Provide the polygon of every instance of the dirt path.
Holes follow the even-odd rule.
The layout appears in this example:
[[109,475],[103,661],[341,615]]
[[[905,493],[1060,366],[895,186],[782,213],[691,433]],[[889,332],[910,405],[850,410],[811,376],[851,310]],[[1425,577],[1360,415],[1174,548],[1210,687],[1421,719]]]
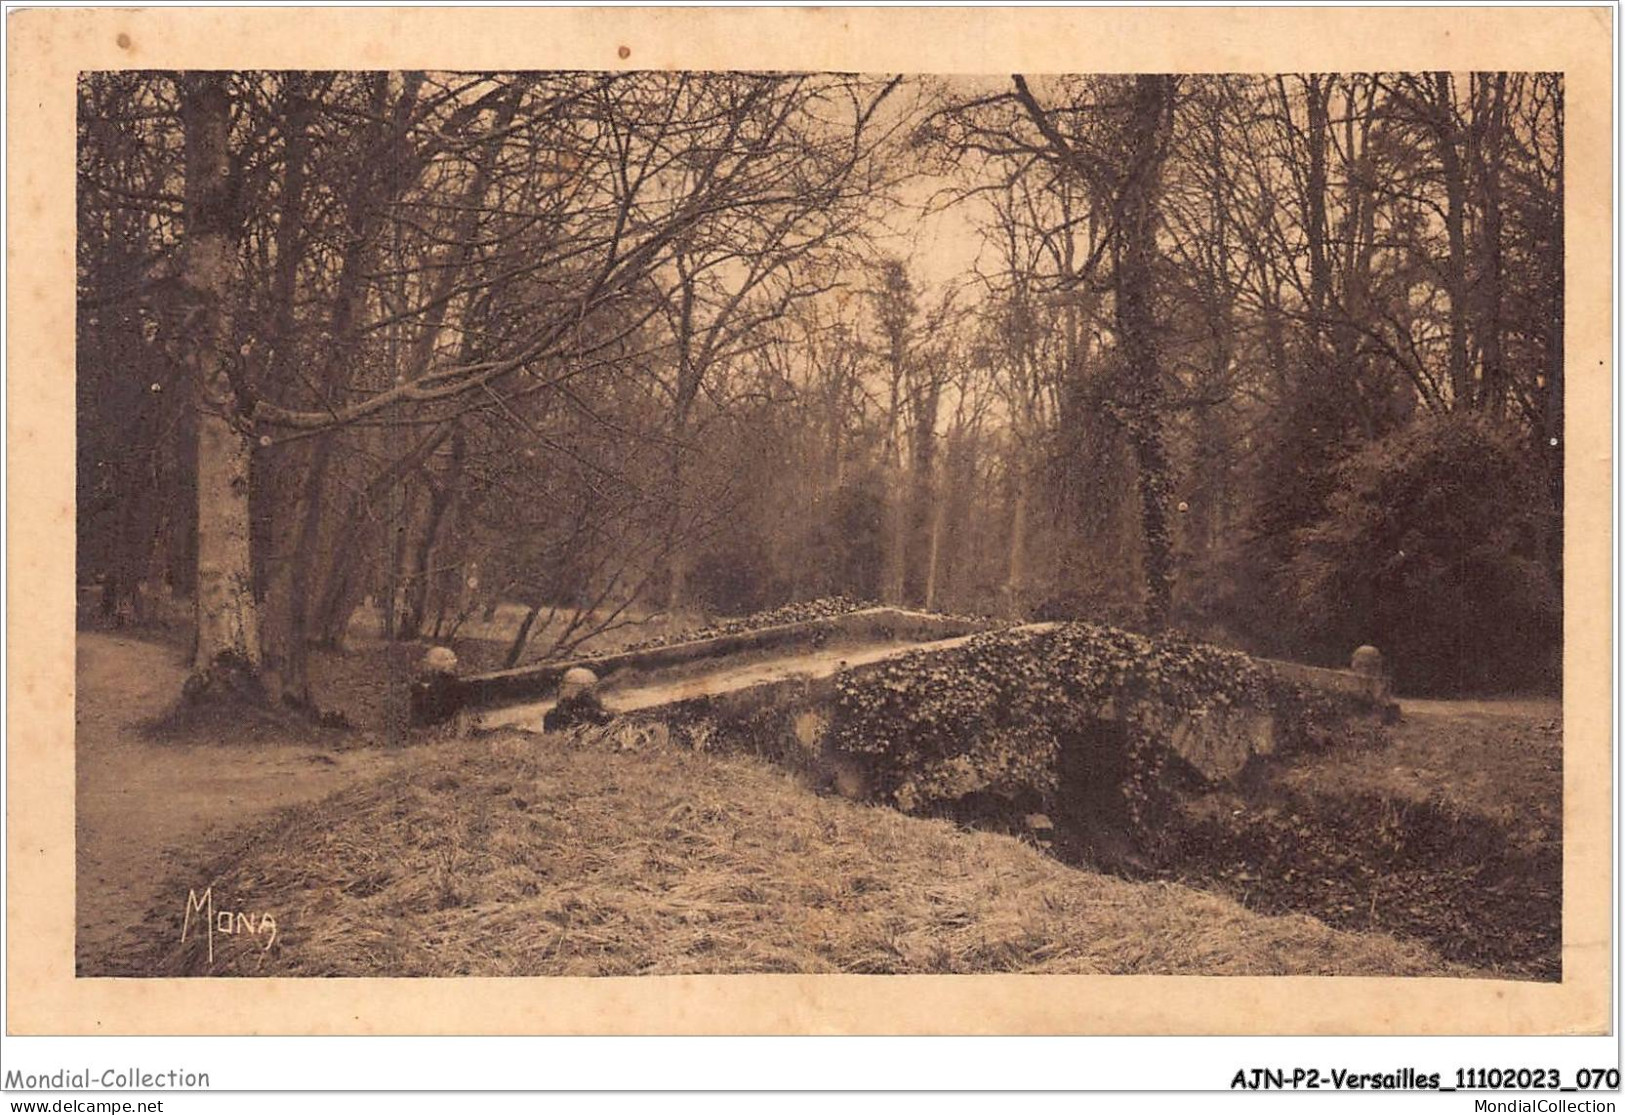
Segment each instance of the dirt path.
[[[171,875],[174,857],[196,844],[205,834],[251,825],[279,808],[323,797],[360,778],[391,769],[406,752],[377,750],[336,751],[294,742],[246,745],[224,740],[219,744],[180,744],[146,739],[136,726],[161,713],[179,692],[186,666],[173,647],[125,636],[83,631],[78,635],[76,731],[76,958],[79,975],[116,974],[116,957],[137,939],[143,916],[168,897],[159,892]],[[179,908],[185,903],[185,892],[172,897]]]
[[1431,699],[1406,697],[1399,700],[1403,714],[1408,716],[1469,717],[1482,717],[1494,719],[1525,719],[1535,721],[1548,721],[1561,716],[1561,701],[1554,697],[1519,697],[1476,699]]

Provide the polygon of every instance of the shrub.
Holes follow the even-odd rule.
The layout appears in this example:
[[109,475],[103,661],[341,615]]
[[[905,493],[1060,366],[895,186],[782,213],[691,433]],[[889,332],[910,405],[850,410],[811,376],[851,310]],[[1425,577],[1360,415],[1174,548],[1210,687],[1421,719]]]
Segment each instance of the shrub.
[[1400,688],[1415,692],[1497,689],[1557,680],[1553,666],[1561,632],[1561,592],[1554,572],[1543,559],[1550,533],[1561,525],[1544,498],[1538,467],[1515,434],[1468,414],[1424,419],[1352,456],[1340,466],[1326,516],[1299,534],[1289,573],[1299,624],[1346,651],[1364,642],[1383,648]]

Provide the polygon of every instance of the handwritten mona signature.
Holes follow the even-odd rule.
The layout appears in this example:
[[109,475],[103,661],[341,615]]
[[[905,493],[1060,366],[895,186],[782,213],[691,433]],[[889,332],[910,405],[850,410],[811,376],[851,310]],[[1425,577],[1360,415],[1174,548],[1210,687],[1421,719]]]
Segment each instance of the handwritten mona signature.
[[[227,936],[248,935],[258,940],[262,934],[266,937],[261,948],[268,951],[277,939],[277,924],[272,914],[215,909],[212,887],[207,887],[200,896],[194,889],[189,889],[180,943],[185,944],[190,932],[206,936],[209,962],[214,961],[214,937],[217,932]],[[194,930],[194,919],[199,927]]]

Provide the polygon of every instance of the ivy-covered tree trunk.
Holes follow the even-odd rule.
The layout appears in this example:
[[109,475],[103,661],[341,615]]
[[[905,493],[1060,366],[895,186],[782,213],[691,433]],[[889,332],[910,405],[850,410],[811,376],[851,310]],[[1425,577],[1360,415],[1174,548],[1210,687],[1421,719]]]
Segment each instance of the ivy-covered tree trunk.
[[1007,618],[1018,618],[1023,602],[1027,577],[1026,537],[1027,531],[1027,489],[1028,479],[1023,459],[1018,457],[1013,471],[1016,478],[1012,499],[1004,594]]
[[1124,422],[1136,457],[1141,513],[1146,625],[1154,630],[1166,625],[1171,603],[1173,572],[1173,550],[1169,524],[1170,464],[1164,437],[1162,408],[1164,397],[1154,301],[1158,208],[1157,199],[1166,128],[1172,100],[1171,79],[1157,74],[1136,77],[1128,148],[1129,162],[1120,196],[1120,248],[1116,285],[1117,319],[1128,382]]
[[194,304],[193,389],[197,413],[198,569],[196,600],[196,647],[186,695],[193,700],[225,696],[262,698],[258,612],[253,590],[249,508],[251,444],[242,428],[242,404],[231,375],[229,297],[233,253],[231,179],[228,148],[230,112],[224,74],[190,75],[182,84],[182,112],[186,150],[186,250],[183,280]]
[[686,257],[680,254],[676,261],[680,282],[677,315],[676,339],[678,363],[672,422],[670,459],[668,466],[668,497],[670,502],[666,544],[666,607],[675,615],[691,605],[689,582],[694,558],[689,540],[690,524],[687,513],[688,491],[688,439],[691,434],[692,409],[698,397],[704,369],[695,359],[696,338],[694,334],[695,280]]

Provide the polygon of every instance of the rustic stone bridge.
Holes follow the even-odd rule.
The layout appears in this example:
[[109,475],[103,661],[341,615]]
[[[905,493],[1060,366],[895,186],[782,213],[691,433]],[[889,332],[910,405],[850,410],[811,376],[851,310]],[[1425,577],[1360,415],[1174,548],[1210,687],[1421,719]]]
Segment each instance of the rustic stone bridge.
[[[596,694],[609,713],[636,721],[719,725],[749,723],[759,745],[764,734],[773,738],[767,749],[796,765],[827,770],[840,756],[831,756],[826,738],[837,674],[876,668],[899,655],[950,651],[997,623],[878,607],[832,617],[634,651],[454,678],[419,681],[414,692],[414,716],[425,723],[456,707],[472,730],[514,729],[541,733],[544,717],[556,705],[565,673],[588,668],[601,681]],[[1231,778],[1254,755],[1268,755],[1275,749],[1276,726],[1267,712],[1237,708],[1176,724],[1167,742],[1209,780]],[[1334,670],[1260,660],[1269,669],[1311,689],[1387,701],[1387,683],[1378,673]],[[1010,630],[1038,632],[1058,625],[1034,624]]]

